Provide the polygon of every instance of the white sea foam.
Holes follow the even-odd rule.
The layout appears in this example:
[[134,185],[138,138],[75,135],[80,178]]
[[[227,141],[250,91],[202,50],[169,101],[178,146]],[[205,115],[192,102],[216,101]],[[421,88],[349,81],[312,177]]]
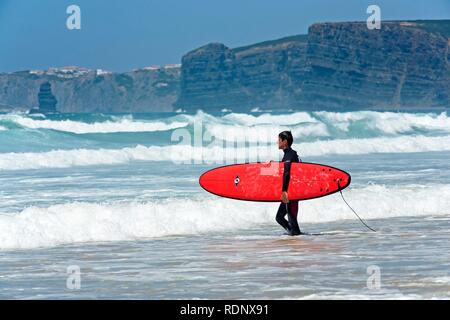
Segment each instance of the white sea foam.
[[[404,113],[368,111],[336,112],[319,111],[310,113],[304,112],[296,112],[289,114],[276,115],[265,113],[257,116],[249,114],[231,113],[220,118],[216,117],[216,122],[224,122],[224,120],[233,124],[248,126],[252,126],[265,124],[289,126],[307,123],[324,123],[331,127],[335,127],[344,131],[348,131],[351,124],[359,121],[363,123],[363,127],[367,129],[375,129],[383,133],[390,134],[398,134],[412,132],[416,130],[438,130],[450,132],[450,118],[445,111],[439,114],[429,113]],[[200,118],[205,117],[205,113],[198,113],[196,117]]]
[[56,205],[46,208],[30,207],[13,216],[0,216],[0,248],[27,248],[41,246],[50,246],[66,243],[74,243],[92,241],[111,241],[139,239],[181,234],[192,234],[204,232],[250,227],[256,222],[268,221],[271,214],[269,205],[264,211],[258,210],[246,211],[250,206],[246,203],[234,201],[212,200],[198,201],[186,199],[175,200],[171,199],[160,203],[126,203],[106,204],[84,203],[70,203],[62,205]]
[[[207,163],[214,164],[234,163],[246,161],[258,161],[279,160],[281,154],[274,145],[266,146],[255,146],[235,148],[228,148],[223,145],[217,146],[213,142],[213,146],[205,147],[197,147],[189,145],[176,144],[169,146],[138,146],[119,149],[85,149],[55,150],[47,152],[13,153],[0,153],[0,170],[14,170],[48,168],[64,168],[78,166],[103,165],[111,165],[128,163],[134,161],[172,161],[176,163]],[[437,151],[450,151],[450,136],[436,137],[412,136],[403,136],[394,138],[343,139],[302,143],[293,147],[299,151],[300,157],[328,155],[332,154],[351,155],[377,153],[403,153]]]
[[319,122],[315,118],[311,117],[311,115],[306,112],[295,112],[297,113],[288,114],[274,115],[267,113],[262,114],[257,116],[249,114],[239,113],[234,113],[228,114],[222,117],[222,119],[235,123],[243,125],[250,126],[262,124],[290,125],[304,123]]
[[207,124],[206,125],[207,131],[215,138],[227,141],[267,142],[273,142],[281,131],[290,130],[295,137],[299,139],[307,137],[326,137],[330,136],[326,125],[322,123],[309,123],[288,127],[286,126],[270,125],[265,124],[256,126],[248,127],[244,125]]
[[360,122],[361,128],[358,130],[376,130],[381,133],[390,134],[400,134],[414,132],[417,130],[424,130],[450,132],[450,118],[445,111],[439,114],[433,113],[414,113],[366,111],[340,112],[330,112],[326,111],[310,112],[295,112],[287,114],[275,114],[265,113],[258,115],[239,113],[232,113],[221,116],[214,116],[201,111],[194,115],[184,115],[184,119],[191,122],[196,121],[201,121],[213,125],[217,124],[233,126],[233,125],[251,127],[261,125],[286,126],[295,126],[301,124],[307,124],[322,123],[326,125],[330,128],[334,128],[348,132],[350,125]]
[[43,119],[15,113],[0,116],[0,121],[11,121],[23,127],[37,129],[50,129],[81,134],[86,133],[138,132],[153,131],[165,131],[200,123],[206,126],[216,137],[223,138],[223,130],[264,128],[272,134],[279,130],[289,129],[293,131],[294,135],[300,137],[314,136],[319,137],[327,137],[332,132],[338,133],[351,137],[366,136],[368,132],[373,136],[412,134],[428,132],[435,132],[446,133],[450,132],[450,118],[445,111],[439,114],[431,113],[403,113],[370,111],[334,112],[321,111],[317,112],[296,112],[285,114],[271,114],[266,112],[259,114],[231,113],[220,116],[215,116],[198,110],[195,115],[181,114],[171,117],[150,121],[135,119],[130,115],[126,116],[109,117],[108,121],[89,123],[71,120],[55,120]]
[[450,284],[450,276],[441,276],[443,277],[432,278],[428,280],[439,284],[443,284],[447,285]]
[[46,120],[34,119],[20,115],[7,115],[0,117],[0,119],[11,121],[23,127],[34,129],[49,129],[66,132],[70,132],[78,134],[95,133],[137,132],[142,132],[165,131],[187,126],[187,122],[172,121],[169,124],[162,121],[151,121],[147,122],[141,121],[135,121],[131,118],[127,117],[119,118],[115,121],[109,121],[89,123],[70,120]]
[[[46,208],[36,207],[29,207],[20,212],[10,215],[0,215],[0,249],[29,248],[81,242],[133,240],[176,235],[196,234],[217,231],[248,229],[257,225],[270,224],[277,228],[274,218],[279,203],[267,203],[247,202],[206,196],[201,199],[168,199],[158,202],[142,202],[90,203],[76,202],[51,206]],[[450,211],[450,185],[410,186],[397,187],[393,186],[370,185],[359,189],[346,189],[346,198],[365,220],[403,216],[448,215]],[[337,194],[319,199],[302,202],[300,206],[300,223],[315,223],[349,219],[355,223],[359,223]],[[373,220],[370,224],[376,229],[381,227]]]
[[450,132],[450,119],[445,112],[439,114],[423,113],[403,113],[385,112],[367,111],[345,112],[340,113],[334,112],[325,112],[313,112],[312,114],[324,121],[344,131],[348,131],[350,124],[359,121],[364,122],[364,128],[371,130],[375,129],[386,134],[398,134],[414,132],[418,130],[439,131]]
[[[291,130],[296,138],[314,137],[318,138],[329,137],[375,137],[423,134],[445,134],[450,132],[450,119],[445,112],[439,114],[427,113],[402,113],[367,111],[345,112],[340,113],[330,112],[296,112],[288,114],[275,115],[267,113],[257,115],[238,113],[232,113],[219,117],[199,111],[194,115],[184,115],[182,119],[191,123],[202,123],[213,136],[225,140],[233,140],[237,141],[254,139],[258,141],[271,141],[281,130]],[[253,132],[258,132],[255,138]]]

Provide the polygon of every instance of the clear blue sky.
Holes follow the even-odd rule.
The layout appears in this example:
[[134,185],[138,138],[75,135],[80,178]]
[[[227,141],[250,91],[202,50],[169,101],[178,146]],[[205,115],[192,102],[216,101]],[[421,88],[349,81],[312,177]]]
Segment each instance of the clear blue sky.
[[[0,0],[0,72],[7,72],[30,69],[45,69],[51,66],[76,65],[91,68],[101,68],[113,71],[125,71],[153,64],[179,63],[183,54],[209,42],[221,42],[230,47],[235,47],[296,34],[306,33],[308,26],[315,22],[336,21],[363,21],[367,19],[366,9],[369,4],[378,4],[381,8],[382,20],[407,19],[450,19],[450,0],[335,0],[313,0],[309,1],[287,0],[127,0]],[[66,9],[71,3],[81,6],[82,30],[71,30],[66,29]]]

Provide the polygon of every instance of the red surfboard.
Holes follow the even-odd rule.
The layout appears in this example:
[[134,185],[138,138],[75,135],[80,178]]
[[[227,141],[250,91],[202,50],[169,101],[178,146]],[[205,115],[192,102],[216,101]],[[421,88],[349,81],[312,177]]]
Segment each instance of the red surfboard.
[[[235,199],[253,201],[263,201],[276,202],[280,201],[282,186],[282,180],[284,168],[284,162],[271,161],[264,163],[252,163],[229,165],[213,169],[206,172],[201,175],[199,180],[200,186],[207,191],[219,196]],[[345,188],[350,184],[351,176],[344,171],[333,167],[320,164],[301,162],[299,163],[292,163],[290,180],[288,190],[289,199],[294,200],[306,200],[325,196],[339,191]]]

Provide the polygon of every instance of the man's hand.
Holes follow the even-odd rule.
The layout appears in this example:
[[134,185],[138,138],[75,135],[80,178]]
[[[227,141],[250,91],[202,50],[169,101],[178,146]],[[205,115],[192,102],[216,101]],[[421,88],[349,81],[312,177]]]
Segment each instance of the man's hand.
[[283,191],[281,195],[281,199],[284,204],[285,202],[285,204],[289,202],[288,195],[289,194],[285,191]]

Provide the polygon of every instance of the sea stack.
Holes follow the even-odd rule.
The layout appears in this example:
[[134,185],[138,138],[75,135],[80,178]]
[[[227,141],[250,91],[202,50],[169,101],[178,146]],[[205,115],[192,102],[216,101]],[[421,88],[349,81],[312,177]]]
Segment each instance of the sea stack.
[[39,108],[38,107],[39,112],[46,113],[52,113],[57,112],[56,107],[57,101],[51,90],[51,85],[49,82],[45,82],[40,85],[40,89],[38,94]]

